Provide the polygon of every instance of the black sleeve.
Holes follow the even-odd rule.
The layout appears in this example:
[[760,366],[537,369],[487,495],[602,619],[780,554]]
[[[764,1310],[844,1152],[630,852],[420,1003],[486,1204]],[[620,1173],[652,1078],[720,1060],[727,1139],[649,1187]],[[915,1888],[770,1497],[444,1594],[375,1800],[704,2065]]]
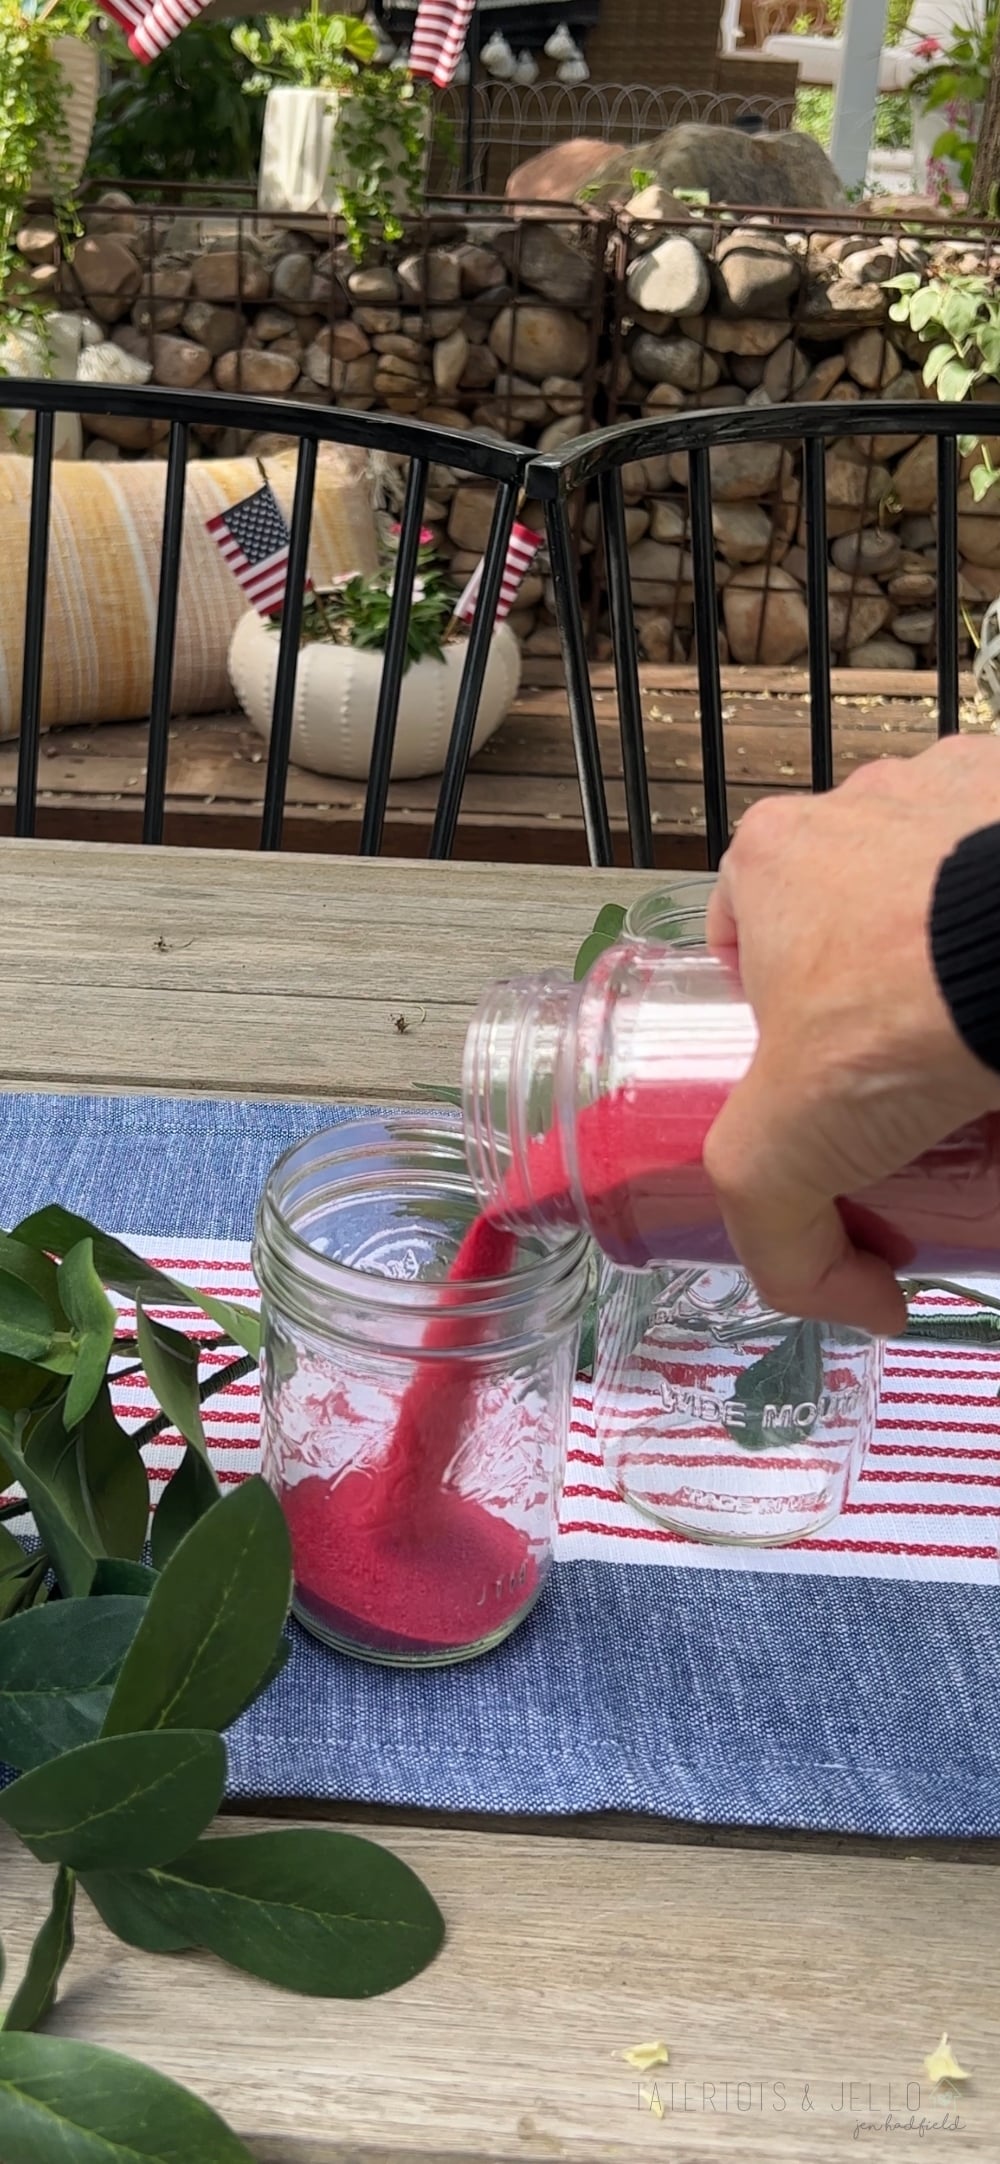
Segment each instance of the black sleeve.
[[936,978],[957,1030],[968,1048],[988,1067],[1000,1073],[1000,824],[993,824],[965,838],[940,867],[932,898],[929,925],[930,950]]

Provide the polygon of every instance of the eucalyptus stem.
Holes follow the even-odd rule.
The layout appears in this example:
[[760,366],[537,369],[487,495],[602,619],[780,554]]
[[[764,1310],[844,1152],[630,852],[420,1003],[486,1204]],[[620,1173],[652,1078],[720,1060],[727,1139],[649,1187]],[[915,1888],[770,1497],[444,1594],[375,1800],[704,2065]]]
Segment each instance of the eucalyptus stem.
[[[218,1371],[199,1386],[198,1395],[199,1404],[203,1404],[256,1369],[259,1363],[252,1354],[245,1354],[225,1368]],[[173,1424],[168,1415],[162,1412],[132,1434],[131,1440],[134,1446],[140,1449]]]

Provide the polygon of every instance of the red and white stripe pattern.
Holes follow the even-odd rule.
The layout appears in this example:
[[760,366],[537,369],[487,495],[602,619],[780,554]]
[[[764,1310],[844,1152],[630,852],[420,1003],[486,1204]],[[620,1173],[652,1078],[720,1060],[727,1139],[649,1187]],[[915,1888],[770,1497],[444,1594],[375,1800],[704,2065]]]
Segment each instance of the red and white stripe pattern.
[[[997,1585],[1000,1530],[1000,1349],[904,1342],[887,1347],[879,1418],[865,1467],[842,1516],[809,1541],[770,1549],[733,1549],[695,1544],[656,1526],[625,1503],[611,1486],[596,1439],[591,1388],[577,1382],[556,1559],[708,1569]],[[247,1246],[238,1243],[175,1242],[136,1237],[128,1243],[183,1282],[250,1305],[258,1302]],[[260,1406],[256,1375],[249,1375],[204,1406],[204,1423],[213,1462],[222,1485],[235,1484],[260,1468]],[[234,1359],[233,1349],[218,1350],[216,1327],[188,1309],[155,1309],[158,1316],[202,1341],[203,1374]],[[127,1426],[140,1426],[158,1409],[141,1374],[113,1387],[116,1412]],[[145,1450],[155,1501],[181,1459],[181,1437],[168,1431]],[[134,1312],[122,1302],[119,1332],[130,1335]],[[933,1312],[962,1306],[935,1295]]]
[[409,73],[415,78],[429,80],[439,89],[446,89],[451,83],[464,47],[476,0],[422,0],[417,12],[408,59]]
[[129,37],[141,22],[153,4],[153,0],[98,0],[103,12]]
[[[283,606],[287,581],[290,541],[287,525],[270,485],[266,484],[252,495],[206,521],[206,528],[253,607],[265,617],[277,613]],[[306,578],[306,592],[312,583]]]
[[[209,0],[153,0],[153,4],[142,11],[129,38],[129,48],[135,58],[147,64],[156,59],[188,25],[200,16]],[[124,6],[131,6],[134,0],[124,0]]]
[[[513,526],[505,562],[495,622],[501,622],[506,618],[514,604],[522,582],[542,542],[542,536],[517,521]],[[482,581],[484,565],[481,561],[473,573],[454,610],[456,620],[470,621],[474,616]]]

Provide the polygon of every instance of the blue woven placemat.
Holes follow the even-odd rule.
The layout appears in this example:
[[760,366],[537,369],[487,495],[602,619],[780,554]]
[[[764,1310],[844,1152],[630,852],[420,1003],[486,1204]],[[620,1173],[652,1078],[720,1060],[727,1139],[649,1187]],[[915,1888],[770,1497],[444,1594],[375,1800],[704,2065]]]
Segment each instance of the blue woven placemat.
[[[995,1554],[1000,1462],[997,1355],[922,1351],[917,1366],[912,1345],[890,1370],[881,1460],[847,1533],[813,1554],[744,1557],[687,1550],[636,1562],[640,1546],[590,1523],[577,1497],[599,1492],[571,1470],[558,1563],[541,1605],[505,1648],[469,1667],[415,1674],[364,1666],[321,1648],[296,1628],[287,1671],[231,1734],[231,1791],[240,1798],[335,1798],[472,1811],[559,1814],[621,1808],[708,1821],[916,1836],[1000,1834],[1000,1605]],[[0,1223],[56,1199],[116,1232],[161,1243],[163,1254],[249,1241],[259,1189],[276,1155],[317,1126],[361,1114],[328,1106],[0,1095]],[[237,1470],[253,1463],[253,1431],[229,1431]],[[582,1408],[576,1458],[596,1463]]]

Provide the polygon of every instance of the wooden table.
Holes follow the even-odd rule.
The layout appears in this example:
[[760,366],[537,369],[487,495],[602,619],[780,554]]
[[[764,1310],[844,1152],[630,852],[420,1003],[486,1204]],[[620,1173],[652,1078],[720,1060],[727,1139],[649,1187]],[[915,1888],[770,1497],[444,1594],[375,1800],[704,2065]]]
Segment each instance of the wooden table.
[[[352,1810],[338,1814],[386,1839],[424,1875],[448,1918],[448,1944],[428,1973],[390,1997],[363,2005],[293,1999],[196,1956],[169,1962],[122,1949],[81,1904],[79,1944],[52,2027],[147,2059],[203,2093],[268,2164],[551,2164],[633,2164],[652,2155],[674,2164],[823,2164],[846,2157],[998,2160],[1000,2089],[996,1844],[879,1843],[698,1829],[624,1818],[507,1826]],[[601,900],[627,897],[649,880],[576,872],[0,844],[0,1084],[380,1097],[454,1079],[469,1005],[493,975],[570,961]],[[0,1838],[0,1926],[15,1975],[39,1918],[45,1873]],[[909,2132],[910,2102],[933,2120],[957,2106],[931,2097],[921,2063],[945,2027],[975,2078],[958,2105],[962,2126]],[[657,2078],[662,2120],[640,2105],[638,2080],[615,2053],[654,2036],[669,2044],[671,2063]]]

